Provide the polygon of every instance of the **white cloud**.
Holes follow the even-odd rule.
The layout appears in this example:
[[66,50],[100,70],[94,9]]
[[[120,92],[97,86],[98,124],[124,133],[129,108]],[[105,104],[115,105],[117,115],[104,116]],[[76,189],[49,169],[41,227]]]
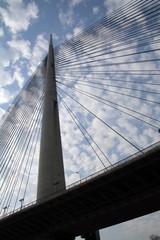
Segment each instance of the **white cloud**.
[[[17,36],[15,37],[11,40],[7,42],[8,48],[8,49],[4,47],[0,44],[0,53],[1,51],[0,60],[0,87],[5,87],[5,86],[13,84],[15,82],[17,82],[20,88],[23,86],[25,80],[24,75],[24,71],[23,74],[21,70],[26,71],[27,69],[29,77],[34,72],[38,65],[45,55],[47,51],[48,45],[48,40],[46,40],[43,34],[41,34],[37,36],[37,38],[35,44],[32,49],[32,47],[30,41],[22,39],[17,39]],[[0,100],[1,103],[6,103],[10,101],[10,95],[6,91],[5,98]],[[7,67],[11,66],[11,68],[10,69]],[[24,62],[25,64],[25,68],[23,68],[24,66]],[[1,94],[4,93],[4,89]]]
[[54,46],[54,41],[56,41],[60,38],[59,37],[57,34],[53,33],[52,32],[53,44]]
[[66,39],[70,39],[73,35],[74,34],[68,33],[66,35]]
[[48,49],[48,39],[45,38],[44,34],[39,34],[36,39],[34,47],[33,47],[31,56],[31,60],[28,66],[28,74],[29,76],[34,72],[38,65],[42,60],[46,54]]
[[72,8],[70,8],[66,11],[65,11],[62,9],[61,8],[59,12],[59,16],[60,22],[61,22],[63,26],[72,26],[73,22],[73,17],[74,13]]
[[2,104],[6,103],[13,98],[13,94],[12,96],[11,94],[7,89],[1,88],[0,89],[0,103]]
[[[9,41],[7,43],[10,48],[10,50],[12,53],[12,63],[15,64],[18,60],[19,62],[18,62],[20,65],[20,58],[23,65],[23,59],[28,61],[27,65],[28,71],[28,75],[30,76],[35,70],[40,62],[43,58],[47,52],[48,48],[48,39],[46,39],[44,34],[39,34],[36,39],[35,42],[34,46],[32,47],[30,42],[29,40],[19,39],[16,37]],[[13,67],[17,69],[16,70],[14,74],[14,80],[15,78],[17,79],[20,86],[22,85],[23,80],[19,81],[20,80],[20,76],[23,78],[19,70],[20,70],[19,66],[15,66]],[[55,34],[53,34],[53,38],[57,40],[58,38],[59,37]]]
[[[75,16],[74,7],[83,2],[85,1],[83,0],[72,0],[68,2],[68,6],[67,9],[63,10],[61,7],[59,10],[59,19],[63,26],[64,27],[68,26],[72,26],[75,22],[75,18],[74,18]],[[82,20],[80,18],[79,20],[79,24],[82,24]]]
[[4,35],[4,32],[2,27],[0,27],[0,37]]
[[[9,66],[11,60],[10,57],[12,55],[13,56],[11,52],[12,51],[7,51],[7,48],[6,50],[3,46],[2,47],[0,43],[0,54],[1,52],[0,58],[0,62],[1,66],[5,67],[4,68]],[[10,53],[11,55],[9,55]]]
[[70,3],[72,7],[74,7],[83,2],[85,1],[83,0],[70,0]]
[[14,54],[20,57],[27,58],[25,59],[30,59],[31,56],[30,41],[21,39],[12,39],[12,40],[7,42],[8,46],[16,53]]
[[92,11],[94,15],[97,15],[98,14],[100,10],[99,6],[94,6],[96,7],[93,7]]
[[12,84],[14,80],[13,79],[11,73],[6,71],[5,69],[0,66],[0,87],[4,86],[2,87]]
[[75,27],[73,30],[74,35],[75,35],[82,31],[83,29],[80,25],[79,27]]
[[104,6],[106,7],[107,13],[107,14],[112,12],[116,10],[120,7],[124,5],[125,4],[131,0],[104,0]]
[[5,112],[1,107],[0,109],[0,120],[1,122],[1,118]]
[[13,79],[18,82],[19,87],[22,88],[23,86],[23,84],[25,79],[22,74],[21,69],[18,67],[16,67],[14,72],[13,75]]
[[[74,28],[72,33],[67,33],[66,35],[66,39],[71,39],[69,38],[73,37],[73,34],[75,36],[76,35],[82,31],[83,29],[83,27],[82,26],[78,26]],[[82,21],[81,24],[83,25]]]
[[[20,67],[21,63],[23,62],[22,59],[23,58],[28,60],[30,58],[31,54],[30,42],[22,39],[20,39],[20,40],[15,38],[7,42],[8,48],[0,44],[0,53],[1,51],[0,58],[0,87],[4,87],[8,85],[10,85],[14,83],[14,81],[18,81],[17,82],[20,87],[22,87],[24,80],[24,78],[21,72]],[[10,101],[10,97],[8,93],[6,92],[5,102],[7,103],[7,98],[8,96],[8,101]],[[4,101],[1,98],[2,102]],[[11,65],[11,68],[8,67],[10,67]],[[21,62],[20,60],[21,58]]]
[[0,7],[0,14],[1,18],[4,23],[6,27],[8,27],[10,31],[14,34],[15,34],[21,31],[26,31],[31,23],[32,20],[38,18],[38,12],[39,10],[37,5],[33,2],[29,3],[26,5],[24,4],[22,0],[6,0],[7,4],[6,8],[4,8]]

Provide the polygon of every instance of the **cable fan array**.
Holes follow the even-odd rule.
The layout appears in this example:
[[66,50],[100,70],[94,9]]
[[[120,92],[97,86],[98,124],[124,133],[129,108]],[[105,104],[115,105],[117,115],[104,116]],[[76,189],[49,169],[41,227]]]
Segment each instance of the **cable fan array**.
[[[90,148],[94,148],[95,156],[97,152],[103,166],[108,166],[109,164],[124,158],[130,154],[138,151],[143,153],[142,149],[150,144],[159,140],[159,118],[160,114],[159,107],[160,81],[159,83],[160,51],[160,17],[159,13],[160,5],[160,1],[145,1],[132,1],[127,4],[110,15],[102,19],[74,37],[66,41],[55,48],[55,53],[56,74],[58,94],[65,111],[69,113],[71,117],[90,144]],[[96,143],[99,142],[100,135],[103,140],[98,147]],[[81,151],[85,152],[85,146]],[[64,128],[63,133],[67,130]]]
[[[138,0],[130,2],[108,16],[102,19],[70,39],[63,42],[54,48],[57,90],[59,102],[62,141],[64,161],[67,185],[75,179],[75,173],[79,172],[81,177],[85,177],[101,169],[106,168],[136,152],[143,154],[143,149],[159,140],[159,122],[160,112],[159,108],[160,64],[160,4],[159,0]],[[31,201],[31,195],[36,195],[36,186],[35,177],[32,177],[31,170],[37,172],[39,144],[42,114],[43,104],[46,57],[21,91],[3,117],[0,131],[1,147],[0,158],[1,186],[1,196],[0,203],[1,215],[21,206],[23,202]]]
[[1,205],[1,215],[16,208],[22,204],[26,196],[26,194],[30,177],[31,169],[33,165],[33,161],[35,160],[36,148],[40,134],[40,124],[42,116],[42,110],[44,90],[44,86],[45,60],[38,66],[36,71],[23,88],[15,99],[2,119],[1,132],[0,131],[1,141],[1,148],[0,157],[1,161],[0,168],[0,179],[1,187],[0,185],[1,197],[0,201]]

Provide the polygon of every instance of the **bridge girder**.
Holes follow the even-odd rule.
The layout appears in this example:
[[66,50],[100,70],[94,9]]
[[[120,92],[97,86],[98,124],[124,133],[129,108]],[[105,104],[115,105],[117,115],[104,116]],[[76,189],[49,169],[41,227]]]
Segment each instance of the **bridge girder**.
[[63,235],[63,240],[66,238],[73,240],[75,236],[84,235],[90,237],[88,234],[99,229],[119,223],[160,210],[160,180],[159,176],[160,168],[160,146],[157,147],[135,158],[128,162],[121,164],[107,172],[85,182],[81,184],[58,194],[57,197],[51,197],[36,204],[20,211],[1,220],[0,221],[1,240],[32,240],[41,239],[47,232],[49,240],[51,236],[60,239]]

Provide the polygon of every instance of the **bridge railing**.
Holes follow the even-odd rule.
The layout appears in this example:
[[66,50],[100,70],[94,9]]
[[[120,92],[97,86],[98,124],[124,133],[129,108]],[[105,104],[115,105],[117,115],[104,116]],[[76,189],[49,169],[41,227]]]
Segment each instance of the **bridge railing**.
[[132,161],[135,161],[137,158],[138,157],[145,153],[146,153],[152,150],[153,150],[154,152],[155,148],[160,147],[160,141],[159,141],[155,143],[154,144],[149,146],[150,147],[144,148],[141,152],[137,152],[111,165],[95,173],[77,181],[73,183],[66,187],[68,188],[65,189],[69,189],[74,187],[89,180],[94,178],[105,173],[109,172],[109,174],[112,169],[115,170],[117,168],[121,167],[125,164]]
[[[148,152],[155,151],[155,149],[159,148],[160,146],[160,141],[144,149],[140,152],[138,152],[130,156],[103,169],[93,174],[79,180],[71,184],[66,187],[66,191],[72,190],[73,188],[78,186],[81,184],[85,183],[90,180],[97,177],[98,176],[104,174],[112,172],[110,171],[121,167],[125,164],[129,162],[137,160],[137,156],[138,157]],[[35,200],[31,202],[30,203],[13,210],[1,216],[0,219],[1,220],[9,216],[27,208],[33,207],[36,205],[38,205],[50,199],[56,198],[59,194],[60,195],[64,193],[64,189],[63,191],[59,190],[55,195],[51,197],[51,196],[43,198],[44,199]]]

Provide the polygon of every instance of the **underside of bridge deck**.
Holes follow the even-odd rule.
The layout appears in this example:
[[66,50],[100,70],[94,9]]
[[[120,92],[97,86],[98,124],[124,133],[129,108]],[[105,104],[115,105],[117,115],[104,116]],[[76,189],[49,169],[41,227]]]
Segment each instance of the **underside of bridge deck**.
[[40,202],[35,205],[31,206],[9,216],[0,221],[1,240],[42,240],[44,235],[46,239],[68,239],[72,240],[76,236],[86,234],[99,229],[126,221],[156,211],[160,210],[160,148],[159,146],[135,158],[130,161],[117,166],[109,171],[72,188],[67,190],[56,197],[48,199],[44,202]]

